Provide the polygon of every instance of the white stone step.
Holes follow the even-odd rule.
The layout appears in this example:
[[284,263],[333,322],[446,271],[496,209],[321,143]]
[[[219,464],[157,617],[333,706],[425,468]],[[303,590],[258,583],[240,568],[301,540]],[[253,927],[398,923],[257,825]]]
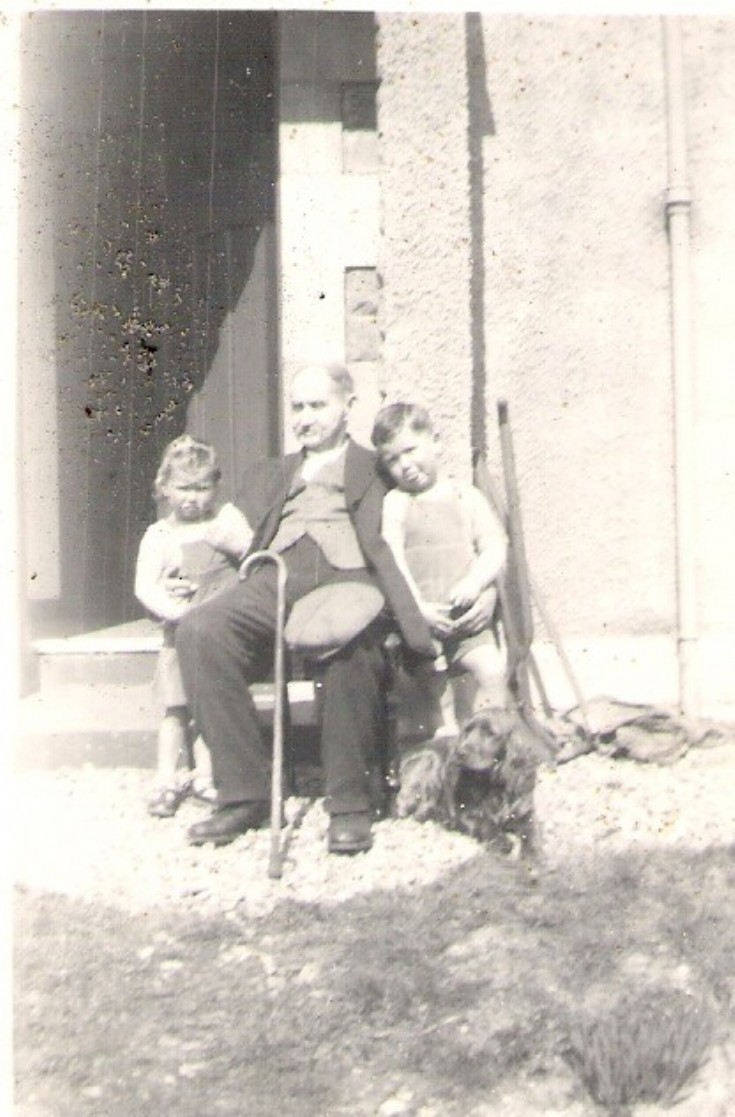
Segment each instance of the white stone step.
[[69,684],[102,684],[117,683],[127,685],[150,683],[153,677],[157,655],[162,643],[162,627],[150,619],[140,619],[126,624],[69,637],[38,639],[33,644],[39,667],[39,686],[43,690]]
[[[21,700],[17,712],[14,757],[15,767],[51,767],[90,762],[105,765],[149,766],[155,763],[155,737],[162,711],[151,684],[86,683],[68,683],[47,687]],[[312,725],[315,717],[314,685],[309,681],[295,681],[288,684],[290,718],[294,726]],[[265,724],[272,722],[274,703],[274,689],[268,684],[256,684],[253,688],[255,702]]]

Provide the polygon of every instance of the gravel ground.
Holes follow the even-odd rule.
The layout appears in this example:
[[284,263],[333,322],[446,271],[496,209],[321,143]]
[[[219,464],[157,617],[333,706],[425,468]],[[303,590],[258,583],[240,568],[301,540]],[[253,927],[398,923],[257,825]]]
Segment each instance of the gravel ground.
[[[207,809],[187,801],[173,820],[152,820],[144,810],[151,770],[91,767],[27,772],[13,776],[10,788],[14,845],[13,870],[20,888],[95,903],[95,917],[115,927],[121,913],[158,915],[184,927],[178,914],[231,917],[242,942],[225,944],[222,964],[262,959],[268,981],[280,990],[284,973],[297,973],[307,1008],[320,994],[319,948],[333,960],[333,938],[311,940],[309,967],[298,954],[304,935],[289,946],[298,918],[279,939],[264,954],[258,921],[284,900],[302,904],[302,923],[311,921],[310,904],[323,908],[369,892],[400,890],[429,901],[433,890],[422,890],[465,863],[487,890],[488,857],[473,840],[431,823],[389,819],[375,826],[375,846],[368,854],[342,858],[326,855],[327,818],[321,800],[292,799],[287,802],[286,855],[282,880],[272,881],[268,876],[269,830],[247,834],[223,849],[189,847],[184,833]],[[536,799],[541,845],[540,873],[626,849],[734,847],[733,788],[735,744],[695,748],[671,765],[647,764],[589,754],[539,774]],[[497,921],[489,920],[447,951],[440,974],[447,988],[474,988],[476,970],[512,973],[524,958],[531,959],[536,980],[549,930],[545,923],[514,924],[514,938],[498,937]],[[484,1097],[467,1087],[465,1112],[489,1117],[587,1117],[591,1111],[568,1067],[549,1077],[523,1075]],[[431,1117],[447,1109],[414,1101],[428,1090],[424,1077],[399,1066],[390,1077],[351,1082],[352,1112],[390,1117],[421,1112]],[[675,1107],[679,1117],[728,1117],[735,1081],[735,1050],[729,1041],[717,1045],[686,1099]],[[463,1021],[455,1038],[459,1050],[472,1034],[492,1038],[501,1026],[496,1000],[463,994]],[[629,974],[668,976],[668,954],[646,940],[627,962]],[[667,1117],[664,1106],[638,1106],[634,1117]],[[130,965],[144,964],[158,940],[144,941]],[[206,983],[209,998],[212,974],[204,969],[188,978],[187,997],[198,979]],[[610,995],[617,990],[617,971],[614,964],[601,981]],[[179,958],[160,962],[176,975],[183,964]],[[678,981],[686,968],[678,964],[673,973]],[[30,983],[25,997],[38,995]]]
[[679,846],[695,850],[718,846],[735,846],[735,742],[693,748],[673,764],[661,765],[587,754],[552,770],[542,771],[536,786],[535,801],[543,860],[548,866],[633,849],[659,849]]
[[[289,799],[286,805],[287,827],[282,834],[287,850],[281,880],[269,880],[267,870],[270,836],[267,829],[244,835],[227,848],[189,847],[184,832],[207,809],[187,801],[173,820],[151,819],[143,803],[150,780],[149,770],[85,768],[25,772],[13,778],[15,877],[20,886],[97,901],[134,912],[169,904],[206,914],[230,912],[256,917],[268,914],[281,900],[332,905],[373,889],[409,889],[425,886],[481,852],[474,840],[431,823],[420,824],[410,819],[377,823],[373,850],[353,858],[326,855],[327,818],[321,800]],[[555,867],[573,859],[631,848],[657,848],[681,845],[694,849],[735,843],[735,746],[731,743],[696,749],[667,767],[588,754],[539,775],[536,798],[542,864]]]
[[151,772],[134,769],[88,768],[25,773],[16,777],[14,792],[17,883],[30,889],[60,893],[138,912],[162,905],[178,905],[205,915],[237,910],[239,915],[266,916],[278,902],[289,899],[305,903],[337,904],[357,894],[375,889],[423,887],[463,862],[478,855],[479,847],[472,839],[431,824],[420,824],[410,820],[387,820],[376,824],[373,850],[350,858],[326,855],[327,817],[321,800],[289,799],[284,810],[288,823],[281,840],[288,846],[281,880],[270,880],[267,871],[271,835],[267,828],[244,835],[227,847],[190,847],[186,841],[186,828],[206,815],[206,808],[192,802],[184,803],[174,819],[160,820],[148,817],[144,803]]

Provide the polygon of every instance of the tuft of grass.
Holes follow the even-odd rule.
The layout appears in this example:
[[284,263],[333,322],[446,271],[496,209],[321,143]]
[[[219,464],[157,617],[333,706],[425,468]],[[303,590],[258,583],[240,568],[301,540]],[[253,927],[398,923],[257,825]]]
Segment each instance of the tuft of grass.
[[686,1083],[706,1063],[714,1036],[714,1020],[711,1012],[702,1000],[676,989],[660,987],[622,998],[602,1015],[576,1020],[570,1030],[570,1062],[575,1066],[593,1099],[614,1113],[625,1113],[627,1107],[637,1103],[650,1102],[672,1103],[677,1099]]

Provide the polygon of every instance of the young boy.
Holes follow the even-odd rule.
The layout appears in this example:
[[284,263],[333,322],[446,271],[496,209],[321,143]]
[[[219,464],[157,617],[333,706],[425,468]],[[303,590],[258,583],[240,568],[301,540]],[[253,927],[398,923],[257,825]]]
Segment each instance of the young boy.
[[[397,561],[435,638],[439,641],[447,666],[460,665],[471,673],[478,688],[474,706],[505,706],[504,668],[496,636],[488,628],[471,636],[463,632],[462,616],[495,581],[506,559],[506,538],[502,527],[479,490],[441,476],[437,450],[437,439],[428,411],[419,405],[400,402],[384,406],[375,418],[372,436],[382,467],[396,486],[384,497],[382,532]],[[451,721],[444,731],[456,732],[456,724]]]
[[176,624],[191,608],[238,581],[238,564],[250,545],[253,534],[244,515],[230,502],[217,507],[219,472],[213,447],[185,435],[171,442],[164,452],[154,485],[155,497],[166,502],[169,514],[147,528],[139,547],[134,592],[144,606],[163,621],[164,644],[159,656],[157,682],[166,711],[159,727],[156,783],[148,801],[148,812],[155,817],[171,817],[191,788],[196,796],[212,803],[214,795],[209,755],[200,738],[194,744],[197,775],[191,783],[178,784],[177,771],[180,755],[188,755],[190,720],[174,642]]

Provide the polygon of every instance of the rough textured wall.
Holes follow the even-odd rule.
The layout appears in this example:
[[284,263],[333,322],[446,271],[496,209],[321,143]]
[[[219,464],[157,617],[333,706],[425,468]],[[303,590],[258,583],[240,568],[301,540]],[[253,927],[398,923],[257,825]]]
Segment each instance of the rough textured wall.
[[683,19],[682,26],[687,105],[688,173],[692,201],[691,220],[694,328],[695,408],[697,426],[698,562],[701,625],[704,633],[735,635],[735,581],[732,576],[733,512],[735,505],[735,442],[732,431],[735,408],[735,318],[733,314],[733,295],[735,252],[735,210],[732,203],[735,184],[735,117],[731,109],[735,101],[735,19]]
[[389,399],[409,396],[422,399],[429,407],[441,432],[446,459],[457,473],[468,475],[470,460],[471,351],[467,107],[464,16],[415,14],[380,14],[378,35],[379,125],[381,144],[381,237],[379,265],[383,282],[381,320],[384,337],[385,390]]
[[[660,16],[540,18],[470,14],[462,16],[381,16],[379,58],[382,159],[382,318],[388,393],[424,397],[439,417],[453,463],[466,464],[471,443],[486,447],[493,472],[499,473],[496,400],[509,400],[531,570],[566,641],[573,643],[596,685],[624,694],[643,686],[658,701],[675,701],[676,573],[670,262],[665,209],[668,174],[667,100],[663,26]],[[731,512],[735,499],[735,443],[729,431],[735,403],[735,318],[731,311],[735,216],[731,202],[735,175],[735,20],[691,17],[682,20],[686,126],[690,185],[695,453],[691,461],[697,492],[696,564],[699,593],[703,708],[723,709],[731,699],[730,667],[735,621]]]
[[483,17],[486,81],[494,129],[484,140],[485,361],[491,459],[498,461],[494,398],[505,395],[509,399],[530,564],[564,636],[640,635],[671,632],[675,617],[674,545],[667,236],[663,208],[667,172],[665,98],[661,24],[659,18],[531,18]]

